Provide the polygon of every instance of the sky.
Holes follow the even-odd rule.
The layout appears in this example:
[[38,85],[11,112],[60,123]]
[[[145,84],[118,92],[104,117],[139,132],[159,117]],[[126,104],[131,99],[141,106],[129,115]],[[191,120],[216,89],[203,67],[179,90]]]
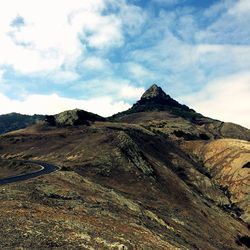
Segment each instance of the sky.
[[106,116],[128,109],[142,95],[144,91],[154,83],[162,87],[165,92],[181,103],[184,103],[204,115],[225,121],[237,123],[250,128],[250,0],[100,0],[9,0],[0,2],[0,114],[15,112],[26,114],[54,114],[69,109],[78,108]]

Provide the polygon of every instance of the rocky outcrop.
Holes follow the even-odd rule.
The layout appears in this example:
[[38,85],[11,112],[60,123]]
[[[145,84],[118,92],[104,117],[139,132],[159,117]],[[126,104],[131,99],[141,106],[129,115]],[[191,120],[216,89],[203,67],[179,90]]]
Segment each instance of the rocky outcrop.
[[96,114],[91,113],[83,110],[77,109],[73,109],[75,110],[70,110],[62,112],[53,116],[46,116],[46,121],[47,121],[49,125],[56,126],[70,126],[85,125],[89,125],[90,122],[99,121],[103,121],[106,119]]
[[118,147],[121,151],[134,166],[135,166],[142,172],[146,175],[153,175],[154,172],[152,168],[146,160],[145,157],[139,148],[137,144],[133,141],[131,137],[124,132],[122,131],[120,131],[117,136],[117,142],[116,142]]
[[159,87],[155,84],[154,84],[142,95],[141,99],[150,99],[154,98],[163,99],[170,99],[170,96],[166,95],[166,93],[161,89],[163,88]]

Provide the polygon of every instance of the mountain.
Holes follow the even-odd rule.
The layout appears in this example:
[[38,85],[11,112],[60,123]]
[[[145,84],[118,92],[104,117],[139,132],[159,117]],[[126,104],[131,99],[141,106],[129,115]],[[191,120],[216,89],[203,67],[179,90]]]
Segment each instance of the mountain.
[[199,139],[204,140],[224,138],[230,138],[246,140],[250,140],[250,130],[236,124],[224,122],[205,117],[186,106],[179,103],[166,94],[161,88],[154,84],[142,95],[141,99],[128,110],[117,114],[109,118],[112,121],[139,124],[147,129],[165,133],[173,139],[186,140],[195,140]]
[[0,134],[15,130],[21,129],[36,123],[37,122],[44,119],[44,116],[40,115],[34,115],[32,116],[28,115],[24,115],[16,113],[9,113],[11,114],[0,115]]
[[218,250],[248,249],[250,244],[249,231],[250,220],[249,197],[249,171],[250,153],[249,130],[238,125],[225,123],[204,117],[188,107],[179,103],[163,92],[160,87],[153,85],[131,109],[106,119],[77,110],[69,111],[47,118],[47,122],[36,124],[21,130],[14,131],[0,136],[0,165],[8,175],[15,175],[21,172],[14,160],[22,159],[46,162],[59,166],[59,170],[50,174],[0,187],[0,249],[171,249],[199,249]]
[[159,87],[155,84],[154,84],[142,95],[141,99],[128,110],[117,114],[112,117],[114,118],[121,117],[127,114],[131,114],[140,112],[151,111],[167,111],[172,114],[175,115],[190,119],[193,119],[202,117],[202,115],[197,113],[193,110],[186,106],[179,103],[164,92],[161,87]]

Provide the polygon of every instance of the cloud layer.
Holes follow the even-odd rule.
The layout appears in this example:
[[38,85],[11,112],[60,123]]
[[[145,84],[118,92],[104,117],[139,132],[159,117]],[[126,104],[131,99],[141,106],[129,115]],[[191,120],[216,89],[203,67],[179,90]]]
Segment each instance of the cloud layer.
[[128,109],[131,106],[123,101],[113,102],[111,98],[108,97],[96,98],[85,100],[79,100],[68,98],[61,97],[56,94],[46,95],[31,95],[26,97],[22,100],[12,100],[5,96],[0,94],[1,105],[0,109],[0,113],[9,113],[15,110],[15,112],[29,114],[55,114],[69,109],[73,109],[81,107],[81,109],[87,110],[91,112],[96,113],[105,117],[109,116],[120,111]]

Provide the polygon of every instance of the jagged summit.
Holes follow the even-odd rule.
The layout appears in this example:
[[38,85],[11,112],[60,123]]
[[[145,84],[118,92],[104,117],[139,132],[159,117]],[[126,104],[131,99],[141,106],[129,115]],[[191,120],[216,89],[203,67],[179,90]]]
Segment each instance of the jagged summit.
[[159,98],[163,98],[164,99],[168,98],[168,97],[164,91],[163,91],[161,87],[160,87],[155,84],[154,84],[142,95],[141,99]]
[[161,104],[159,105],[162,105],[172,107],[181,107],[186,109],[188,107],[180,104],[168,95],[162,90],[162,88],[155,84],[153,84],[150,88],[145,91],[141,98],[134,106],[139,104],[140,105],[144,105],[146,104],[152,106]]
[[162,88],[155,84],[153,84],[149,89],[145,91],[140,100],[135,103],[130,109],[120,114],[135,113],[139,112],[156,111],[167,111],[181,116],[183,111],[184,112],[189,112],[193,114],[195,113],[196,114],[194,110],[190,109],[188,106],[184,105],[181,104],[172,98],[163,91]]
[[158,111],[165,111],[171,114],[182,117],[188,119],[195,120],[198,118],[202,117],[201,115],[197,113],[192,109],[185,105],[181,104],[172,98],[163,91],[162,88],[155,84],[153,84],[149,89],[145,91],[140,100],[135,103],[129,110],[119,113],[113,116],[113,118],[117,118],[133,113],[145,112]]

